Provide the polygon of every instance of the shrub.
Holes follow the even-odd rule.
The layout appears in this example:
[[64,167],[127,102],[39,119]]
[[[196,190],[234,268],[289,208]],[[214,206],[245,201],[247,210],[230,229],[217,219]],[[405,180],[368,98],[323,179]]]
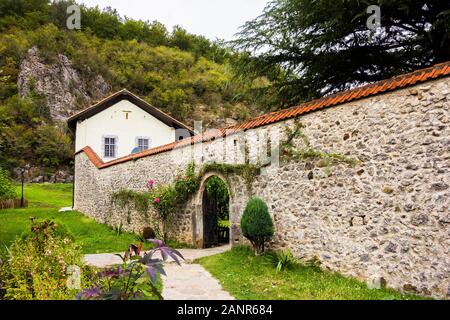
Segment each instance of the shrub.
[[153,206],[156,210],[157,214],[162,223],[163,234],[163,238],[164,242],[168,242],[168,232],[170,220],[174,213],[175,207],[177,203],[177,193],[173,185],[160,185],[151,188],[150,191],[151,202]]
[[5,267],[6,269],[7,259],[7,250],[3,250],[3,248],[0,248],[0,300],[3,300],[6,292],[5,293],[4,286],[4,280],[2,276],[1,277],[2,271]]
[[288,251],[274,251],[270,252],[267,256],[270,263],[275,267],[277,272],[283,271],[284,270],[288,270],[293,268],[299,264],[298,261],[293,255],[291,251],[287,250]]
[[264,253],[264,246],[265,242],[269,240],[273,236],[274,232],[274,228],[272,220],[269,214],[267,205],[259,198],[253,198],[248,202],[243,215],[241,219],[241,227],[243,234],[252,244],[255,250],[256,254]]
[[179,176],[176,177],[175,186],[174,186],[177,196],[177,202],[182,203],[188,200],[189,197],[197,191],[200,185],[201,176],[197,175],[195,171],[195,163],[193,162],[189,164],[183,177]]
[[66,225],[61,222],[57,220],[40,220],[32,217],[30,218],[31,224],[30,231],[26,231],[21,235],[21,239],[26,240],[31,239],[38,247],[46,243],[44,242],[50,238],[63,239],[67,239],[74,243],[75,239],[73,235],[66,226]]
[[74,244],[72,236],[63,225],[52,221],[39,221],[32,219],[30,231],[23,235],[14,242],[9,249],[9,254],[6,262],[2,264],[0,271],[0,279],[2,279],[2,289],[5,299],[17,300],[62,300],[75,298],[77,290],[68,286],[70,266],[76,266],[83,269],[82,255],[78,247]]
[[7,171],[1,168],[0,169],[0,200],[3,199],[12,199],[16,197],[15,188],[13,183],[9,177],[9,175]]

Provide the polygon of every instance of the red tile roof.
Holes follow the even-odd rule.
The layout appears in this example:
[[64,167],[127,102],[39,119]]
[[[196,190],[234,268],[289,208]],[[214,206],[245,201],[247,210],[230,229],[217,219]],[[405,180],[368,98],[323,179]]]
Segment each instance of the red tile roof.
[[277,122],[293,118],[306,113],[360,99],[391,91],[424,82],[434,79],[450,75],[450,61],[433,66],[378,82],[310,101],[290,108],[265,114],[237,125],[214,131],[214,134],[209,133],[197,135],[188,139],[186,139],[127,156],[105,163],[97,155],[90,147],[86,147],[76,153],[85,152],[94,165],[100,169],[112,166],[121,163],[153,155],[172,150],[176,148],[201,142],[205,142],[231,134],[239,131],[251,129]]

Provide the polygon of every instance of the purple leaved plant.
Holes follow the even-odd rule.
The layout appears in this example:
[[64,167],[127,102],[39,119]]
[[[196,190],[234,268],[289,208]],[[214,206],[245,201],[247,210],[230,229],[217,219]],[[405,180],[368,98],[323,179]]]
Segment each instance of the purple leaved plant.
[[[180,259],[184,260],[184,258],[178,250],[170,248],[161,240],[150,239],[146,241],[154,243],[154,248],[146,252],[142,250],[142,243],[138,246],[131,244],[124,255],[117,254],[123,261],[121,266],[115,268],[111,268],[101,271],[99,282],[94,288],[84,290],[77,295],[77,299],[88,300],[133,300],[146,298],[152,295],[163,301],[163,298],[156,286],[159,275],[167,276],[164,268],[164,264],[170,257],[181,267]],[[144,281],[147,275],[150,281]],[[158,252],[161,257],[154,257]]]
[[[163,268],[163,263],[167,261],[170,256],[177,264],[181,266],[179,258],[184,259],[182,255],[178,250],[170,248],[161,240],[149,239],[148,241],[152,242],[155,246],[155,248],[146,253],[141,257],[139,258],[138,262],[145,265],[147,274],[149,275],[153,284],[156,284],[157,278],[157,274],[161,274],[167,276]],[[162,258],[163,259],[157,259],[153,258],[154,254],[159,252]]]

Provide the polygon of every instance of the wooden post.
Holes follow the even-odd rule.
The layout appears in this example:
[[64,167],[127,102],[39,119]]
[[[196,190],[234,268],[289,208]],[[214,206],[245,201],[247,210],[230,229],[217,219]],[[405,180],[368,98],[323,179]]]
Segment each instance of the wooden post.
[[21,202],[20,207],[23,208],[25,207],[24,200],[24,174],[25,170],[23,167],[21,170],[21,185],[22,183],[21,190]]

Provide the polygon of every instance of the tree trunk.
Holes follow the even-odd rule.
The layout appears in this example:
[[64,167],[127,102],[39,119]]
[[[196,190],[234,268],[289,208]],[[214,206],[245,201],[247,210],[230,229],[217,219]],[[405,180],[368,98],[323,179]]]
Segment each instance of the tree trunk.
[[256,256],[258,256],[264,253],[264,242],[266,241],[262,240],[259,239],[251,242],[253,246],[255,253]]

